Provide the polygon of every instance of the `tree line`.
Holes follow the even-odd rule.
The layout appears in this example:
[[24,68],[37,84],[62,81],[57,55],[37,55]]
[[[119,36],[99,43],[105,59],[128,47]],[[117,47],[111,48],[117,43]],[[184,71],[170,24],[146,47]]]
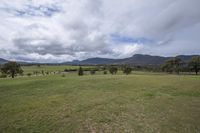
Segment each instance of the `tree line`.
[[[127,75],[131,73],[133,70],[133,68],[127,65],[119,66],[114,66],[110,65],[112,66],[106,66],[105,68],[105,66],[99,69],[95,68],[97,69],[93,68],[90,69],[90,74],[93,75],[97,72],[95,71],[103,71],[103,73],[104,75],[108,73],[108,72],[113,75],[116,75],[119,70],[122,70],[123,73]],[[80,76],[84,75],[84,69],[80,66],[78,70],[78,75]]]
[[[78,75],[80,76],[84,75],[84,71],[89,71],[91,75],[93,75],[98,71],[103,71],[103,74],[107,74],[108,72],[113,75],[117,74],[117,73],[119,70],[123,72],[123,73],[127,75],[131,73],[133,70],[136,71],[161,71],[171,73],[175,73],[179,74],[181,72],[195,72],[195,73],[197,76],[200,70],[200,56],[195,56],[197,57],[193,57],[189,62],[184,62],[179,58],[176,57],[166,61],[163,65],[159,66],[151,66],[145,65],[147,66],[142,66],[136,65],[138,66],[124,65],[112,65],[98,66],[91,68],[83,68],[80,66],[78,70],[76,69],[65,69],[64,72],[73,72],[78,71]],[[9,76],[13,78],[17,75],[22,75],[23,73],[23,69],[22,71],[21,65],[15,62],[8,62],[1,66],[0,68],[2,75],[0,75],[0,76],[5,77]]]
[[195,56],[197,57],[193,57],[188,63],[183,62],[181,59],[176,57],[166,61],[162,66],[162,71],[170,73],[175,73],[179,74],[181,72],[188,71],[197,73],[195,74],[198,75],[198,73],[200,70],[200,56]]
[[168,60],[165,63],[161,65],[142,65],[144,66],[136,65],[137,66],[131,65],[113,65],[99,66],[99,68],[92,69],[90,68],[85,69],[85,70],[80,67],[78,71],[78,75],[82,75],[85,73],[82,71],[89,71],[92,73],[90,74],[95,74],[95,72],[100,70],[104,71],[104,74],[107,74],[107,70],[108,72],[109,70],[110,74],[114,75],[119,71],[117,70],[121,70],[123,73],[128,75],[129,74],[134,70],[135,71],[145,71],[160,72],[175,73],[179,74],[181,72],[195,72],[195,73],[197,76],[200,70],[200,56],[194,56],[189,62],[185,62],[183,61],[179,58],[175,57]]

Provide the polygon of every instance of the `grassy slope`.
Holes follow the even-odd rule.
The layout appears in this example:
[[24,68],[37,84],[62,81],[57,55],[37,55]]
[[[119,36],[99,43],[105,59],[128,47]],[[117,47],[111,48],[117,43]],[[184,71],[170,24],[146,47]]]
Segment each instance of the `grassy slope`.
[[0,79],[0,132],[70,132],[142,132],[153,133],[157,132],[168,133],[178,132],[185,133],[191,132],[194,133],[200,131],[200,77],[190,76],[156,75],[131,75],[127,76],[123,75],[109,75],[87,76],[79,77],[75,75],[63,77],[59,76],[37,77],[31,77],[12,79]]

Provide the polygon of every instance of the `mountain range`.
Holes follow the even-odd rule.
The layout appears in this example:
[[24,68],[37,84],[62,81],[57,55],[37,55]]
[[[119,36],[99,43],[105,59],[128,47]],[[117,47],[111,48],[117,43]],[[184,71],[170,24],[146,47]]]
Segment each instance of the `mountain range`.
[[[122,59],[118,59],[100,58],[90,58],[82,61],[76,60],[69,62],[58,63],[58,64],[65,65],[103,65],[120,64],[124,64],[141,65],[158,65],[162,64],[167,60],[174,57],[153,56],[151,55],[136,54],[131,57]],[[180,56],[175,56],[181,59],[182,61],[187,62],[192,59],[191,58],[198,55],[178,55]],[[33,63],[23,62],[19,62],[17,63],[24,64],[57,64],[55,63]],[[0,64],[4,64],[5,63],[9,61],[1,58],[0,59]]]
[[[124,64],[141,65],[160,65],[162,64],[167,60],[174,57],[166,57],[158,56],[146,55],[140,54],[136,54],[131,57],[122,59],[117,59],[101,58],[91,58],[81,61],[76,60],[71,62],[65,62],[61,64],[78,65],[99,65],[120,64]],[[181,59],[182,61],[187,62],[192,59],[191,58],[198,55],[178,55],[180,56],[175,56]]]
[[9,61],[1,58],[0,59],[0,64],[4,64],[5,63]]

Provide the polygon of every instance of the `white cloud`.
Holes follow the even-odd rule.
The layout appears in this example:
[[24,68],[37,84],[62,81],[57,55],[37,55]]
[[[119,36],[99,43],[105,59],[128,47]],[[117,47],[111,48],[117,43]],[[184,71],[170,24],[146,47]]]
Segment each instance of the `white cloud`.
[[[130,56],[136,53],[141,53],[159,55],[193,54],[200,54],[198,51],[200,48],[199,42],[200,38],[196,36],[199,35],[200,24],[200,9],[198,6],[200,2],[199,0],[142,0],[108,0],[81,0],[77,1],[69,0],[17,0],[11,1],[5,0],[1,0],[0,7],[0,15],[1,19],[0,24],[0,57],[10,59],[11,59],[46,62],[59,62],[77,59],[85,59],[91,57],[99,57],[122,58]],[[113,41],[111,35],[113,34],[122,36],[126,39],[123,43],[123,38],[118,42]],[[154,41],[148,43],[141,41],[139,44],[137,40],[142,38],[150,39]]]

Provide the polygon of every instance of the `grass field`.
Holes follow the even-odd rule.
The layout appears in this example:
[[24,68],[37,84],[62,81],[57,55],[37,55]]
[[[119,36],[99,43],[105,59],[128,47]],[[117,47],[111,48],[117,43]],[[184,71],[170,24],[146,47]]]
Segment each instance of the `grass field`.
[[[66,69],[78,69],[79,67],[80,66],[75,66],[63,65],[59,65],[55,66],[57,65],[52,66],[48,65],[42,65],[39,67],[35,65],[31,66],[22,66],[23,71],[24,69],[24,74],[31,73],[33,73],[35,71],[40,71],[38,72],[45,71],[49,72],[64,71]],[[91,66],[83,66],[83,68],[88,68]]]
[[59,133],[65,132],[74,133],[100,132],[111,133],[111,132],[122,133],[126,132],[129,133],[135,132],[154,133],[200,133],[200,77],[196,76],[182,76],[144,73],[136,74],[138,73],[130,75],[90,75],[79,77],[75,74],[70,74],[63,77],[60,75],[56,75],[32,77],[22,77],[14,79],[0,79],[0,133],[24,132]]

